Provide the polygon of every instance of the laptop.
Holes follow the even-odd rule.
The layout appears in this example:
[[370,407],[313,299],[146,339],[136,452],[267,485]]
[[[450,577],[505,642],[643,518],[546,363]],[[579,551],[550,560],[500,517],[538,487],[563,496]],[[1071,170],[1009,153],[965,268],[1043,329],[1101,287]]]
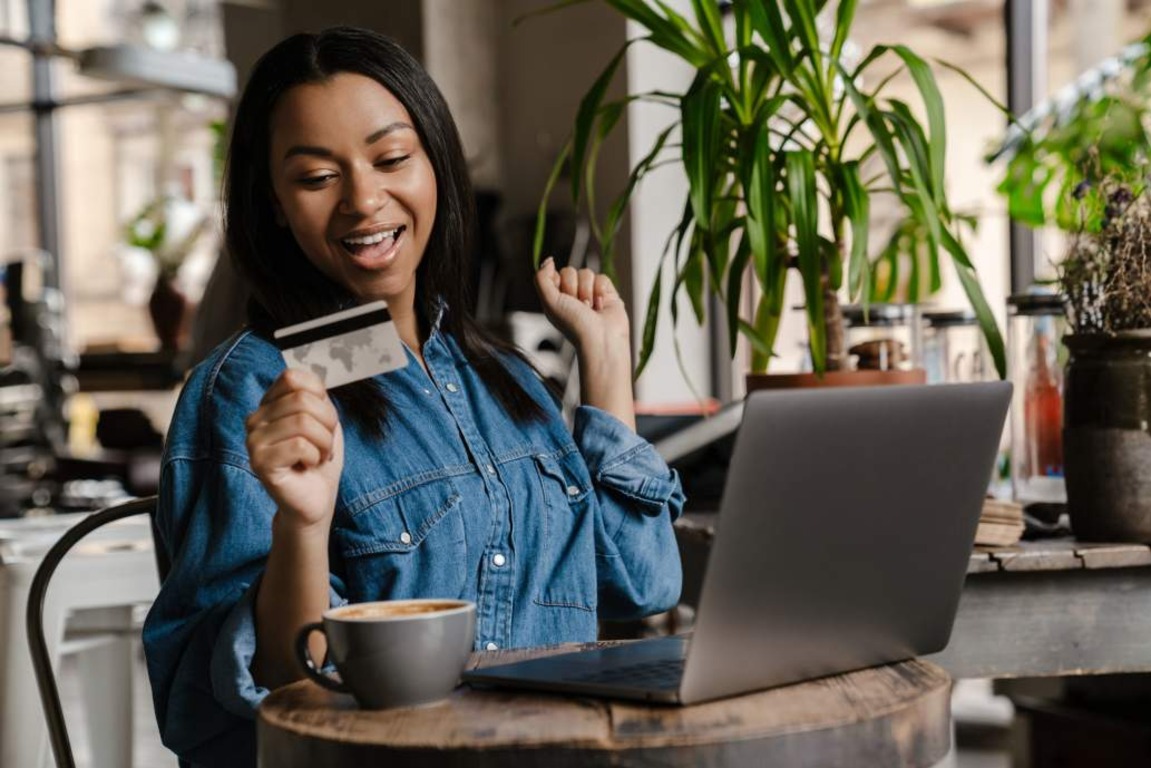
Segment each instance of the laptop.
[[465,682],[686,705],[901,660],[942,650],[950,637],[982,504],[993,468],[1011,392],[1010,382],[754,392],[746,400],[720,507],[719,520],[691,634],[645,640],[473,670],[464,674]]

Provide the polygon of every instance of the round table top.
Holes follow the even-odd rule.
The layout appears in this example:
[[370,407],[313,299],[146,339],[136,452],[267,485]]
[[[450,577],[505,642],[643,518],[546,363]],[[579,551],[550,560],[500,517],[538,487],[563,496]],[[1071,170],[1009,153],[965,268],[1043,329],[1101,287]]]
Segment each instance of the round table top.
[[[390,766],[651,765],[929,766],[945,756],[950,742],[950,677],[941,669],[927,662],[912,660],[687,707],[679,707],[512,690],[474,689],[463,685],[442,703],[422,708],[371,711],[359,709],[350,696],[333,693],[304,680],[271,692],[258,711],[260,766],[353,766],[378,764]],[[488,666],[586,647],[575,645],[473,654],[471,666]]]

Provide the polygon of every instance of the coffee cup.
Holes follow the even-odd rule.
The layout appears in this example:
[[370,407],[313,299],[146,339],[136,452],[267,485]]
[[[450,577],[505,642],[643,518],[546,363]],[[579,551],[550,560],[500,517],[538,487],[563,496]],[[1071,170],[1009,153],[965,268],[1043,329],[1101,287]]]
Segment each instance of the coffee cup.
[[[457,684],[473,646],[475,629],[475,603],[463,600],[433,599],[413,599],[350,604],[325,611],[321,621],[304,626],[297,636],[296,653],[307,677],[328,689],[353,695],[362,708],[371,709],[416,706],[434,703],[448,696]],[[328,655],[339,673],[339,680],[321,670],[311,657],[308,644],[311,634],[318,631],[326,635]]]

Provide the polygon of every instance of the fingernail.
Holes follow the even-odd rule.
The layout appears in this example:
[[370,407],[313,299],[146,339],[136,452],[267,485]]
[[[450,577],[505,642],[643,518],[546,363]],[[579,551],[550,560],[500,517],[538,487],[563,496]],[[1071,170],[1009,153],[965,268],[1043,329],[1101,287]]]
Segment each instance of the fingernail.
[[554,266],[554,261],[553,257],[548,256],[545,260],[541,265],[541,268],[549,267]]

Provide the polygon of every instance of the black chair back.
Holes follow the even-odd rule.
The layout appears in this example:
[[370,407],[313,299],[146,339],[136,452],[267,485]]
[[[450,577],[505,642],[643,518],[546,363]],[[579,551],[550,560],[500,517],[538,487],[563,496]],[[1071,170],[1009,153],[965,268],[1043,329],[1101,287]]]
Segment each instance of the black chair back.
[[45,636],[43,617],[46,594],[52,576],[68,551],[90,533],[107,524],[136,515],[148,514],[151,519],[157,566],[161,580],[167,575],[169,563],[158,536],[155,522],[156,496],[148,496],[93,512],[68,530],[48,551],[33,577],[29,594],[26,617],[26,627],[33,668],[46,720],[53,753],[58,768],[74,768],[75,764],[61,704],[59,692]]

